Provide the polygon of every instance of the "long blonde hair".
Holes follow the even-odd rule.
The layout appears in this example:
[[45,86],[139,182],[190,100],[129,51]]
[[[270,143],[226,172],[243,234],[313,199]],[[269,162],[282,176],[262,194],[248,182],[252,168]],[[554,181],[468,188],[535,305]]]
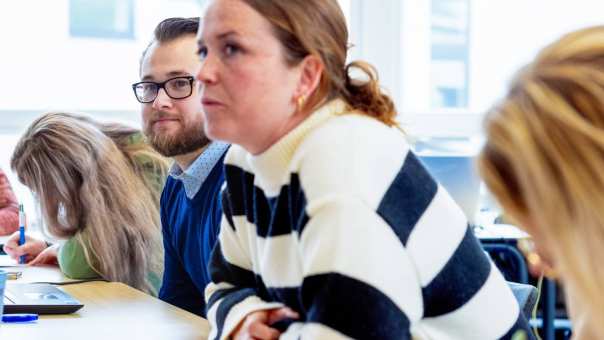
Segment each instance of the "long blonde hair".
[[568,34],[540,52],[535,61],[521,70],[504,100],[491,110],[485,122],[487,142],[478,158],[478,165],[488,187],[497,198],[508,215],[517,222],[529,222],[525,227],[539,237],[538,241],[553,258],[554,266],[581,306],[585,306],[591,320],[597,325],[604,325],[604,295],[601,288],[604,283],[604,269],[601,264],[604,251],[604,26],[581,30]]
[[22,182],[34,192],[39,203],[48,233],[59,238],[75,237],[83,246],[87,262],[105,279],[121,282],[154,294],[154,289],[149,280],[149,272],[160,273],[162,257],[161,234],[158,205],[158,196],[145,177],[143,168],[137,165],[136,158],[144,156],[162,173],[166,173],[166,161],[143,142],[129,143],[128,138],[139,131],[119,124],[102,124],[83,116],[66,113],[47,113],[35,120],[22,136],[15,149],[11,161],[11,166]]

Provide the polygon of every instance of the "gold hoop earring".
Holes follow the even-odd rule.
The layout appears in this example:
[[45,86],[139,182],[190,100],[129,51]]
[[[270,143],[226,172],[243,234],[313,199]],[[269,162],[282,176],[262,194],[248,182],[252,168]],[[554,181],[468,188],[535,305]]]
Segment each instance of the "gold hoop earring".
[[526,259],[528,265],[530,270],[541,272],[545,276],[549,278],[554,279],[558,277],[557,271],[553,268],[552,268],[551,264],[544,260],[540,254],[538,253],[532,240],[526,238],[522,238],[517,241],[517,246],[519,250],[523,253]]
[[302,109],[304,105],[306,99],[304,95],[300,95],[297,99],[297,108],[296,106],[297,112],[301,112]]

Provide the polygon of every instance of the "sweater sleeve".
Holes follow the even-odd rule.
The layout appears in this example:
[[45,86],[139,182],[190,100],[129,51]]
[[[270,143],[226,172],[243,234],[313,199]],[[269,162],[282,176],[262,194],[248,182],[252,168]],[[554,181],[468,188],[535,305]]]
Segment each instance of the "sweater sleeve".
[[301,245],[303,256],[304,277],[301,287],[301,298],[306,315],[305,323],[290,328],[287,334],[293,338],[314,339],[374,338],[379,339],[410,339],[410,324],[421,317],[422,309],[421,288],[412,262],[407,252],[397,241],[385,223],[360,202],[354,200],[334,198],[323,202],[304,228]]
[[408,147],[400,134],[377,128],[371,132],[371,122],[366,122],[369,128],[353,126],[346,130],[336,126],[321,131],[301,147],[298,171],[302,190],[307,198],[306,211],[310,219],[300,230],[300,250],[304,276],[301,288],[301,300],[307,319],[290,327],[284,335],[285,339],[338,339],[342,338],[409,339],[413,336],[454,339],[499,339],[518,327],[527,329],[510,289],[501,275],[485,255],[467,224],[466,218],[447,193],[431,177]]
[[172,227],[166,220],[167,213],[165,210],[168,204],[168,200],[166,192],[162,195],[161,214],[162,231],[164,250],[164,270],[162,283],[158,297],[162,300],[198,315],[205,315],[203,296],[194,284],[185,269],[181,261],[177,251],[173,245]]
[[18,204],[17,199],[12,189],[7,177],[4,172],[0,168],[0,201],[5,201],[0,207],[0,235],[9,235],[18,229],[19,220],[18,213]]
[[59,249],[57,259],[62,272],[68,277],[74,279],[88,279],[99,278],[100,274],[95,271],[86,259],[84,252],[84,248],[77,238],[72,237],[63,244]]
[[[207,317],[212,327],[209,339],[228,339],[231,334],[238,324],[251,312],[281,307],[284,304],[264,301],[260,296],[262,293],[255,276],[250,259],[251,255],[244,242],[240,242],[239,236],[236,232],[234,219],[245,219],[245,216],[233,217],[229,192],[227,188],[221,193],[223,213],[218,241],[213,250],[209,266],[211,281],[206,288],[205,294],[207,302]],[[239,232],[243,232],[243,227],[239,225]]]

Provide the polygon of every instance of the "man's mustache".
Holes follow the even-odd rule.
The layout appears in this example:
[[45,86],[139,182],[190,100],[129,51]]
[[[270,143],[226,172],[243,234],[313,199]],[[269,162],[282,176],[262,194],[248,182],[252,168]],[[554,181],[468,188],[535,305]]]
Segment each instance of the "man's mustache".
[[173,119],[180,120],[180,116],[166,113],[160,111],[152,116],[150,120],[153,123],[159,120],[164,119]]

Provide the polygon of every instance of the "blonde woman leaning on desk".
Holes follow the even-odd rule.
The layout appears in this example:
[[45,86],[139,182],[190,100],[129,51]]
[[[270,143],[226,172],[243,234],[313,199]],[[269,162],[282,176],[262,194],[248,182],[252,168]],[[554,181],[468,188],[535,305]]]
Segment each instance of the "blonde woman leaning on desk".
[[14,258],[26,254],[30,265],[57,261],[65,275],[74,278],[88,278],[101,277],[110,281],[118,281],[156,295],[160,283],[162,251],[158,203],[167,169],[165,160],[144,143],[143,137],[138,130],[118,124],[102,124],[85,117],[66,113],[48,113],[37,119],[24,134],[15,149],[11,163],[13,169],[21,181],[32,190],[39,203],[48,233],[57,238],[68,240],[57,250],[55,246],[48,248],[44,241],[29,238],[24,246],[17,247],[18,234],[14,234],[10,241],[5,245],[5,251]]
[[602,291],[604,280],[604,269],[601,263],[604,255],[604,25],[570,33],[541,51],[534,62],[521,71],[505,99],[493,109],[486,120],[487,142],[479,158],[480,169],[488,186],[508,214],[531,234],[540,253],[546,257],[566,287],[573,326],[573,339],[604,339],[604,295]]

